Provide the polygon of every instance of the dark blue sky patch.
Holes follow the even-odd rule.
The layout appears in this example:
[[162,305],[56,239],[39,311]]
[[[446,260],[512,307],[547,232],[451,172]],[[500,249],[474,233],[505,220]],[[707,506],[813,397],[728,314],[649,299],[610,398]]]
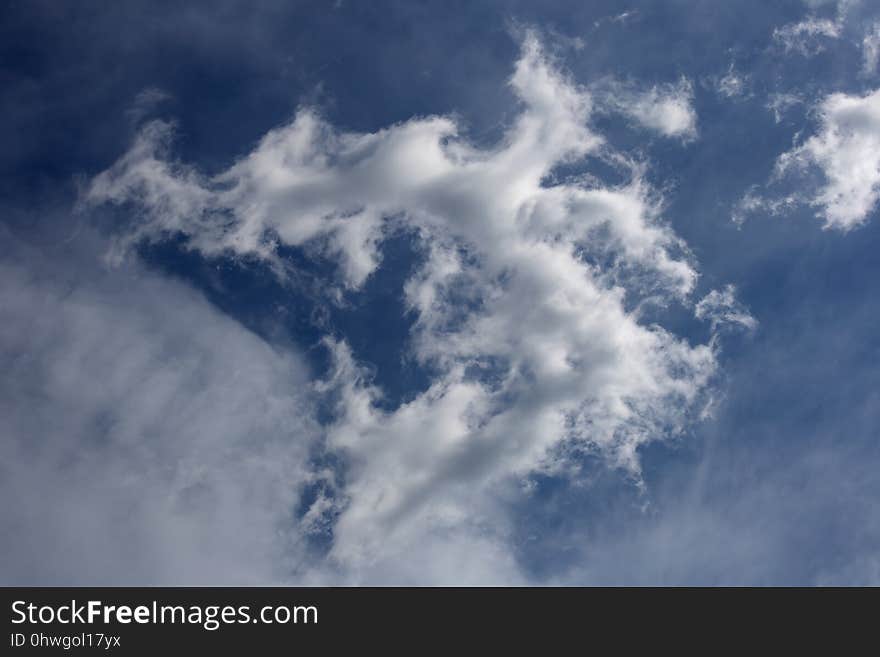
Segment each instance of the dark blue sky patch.
[[416,317],[405,306],[403,286],[421,259],[418,241],[405,233],[390,234],[381,244],[382,262],[360,290],[344,292],[341,303],[326,300],[326,287],[340,277],[336,266],[313,251],[284,246],[278,251],[282,261],[289,267],[287,280],[280,280],[272,268],[252,257],[212,258],[191,250],[179,239],[140,246],[140,253],[147,262],[163,271],[192,282],[218,307],[270,342],[282,345],[289,342],[302,350],[318,378],[328,376],[331,365],[328,352],[320,340],[328,334],[346,339],[358,360],[369,369],[372,382],[381,388],[383,395],[377,402],[380,408],[390,411],[425,390],[429,384],[429,369],[415,361],[410,352],[410,333]]

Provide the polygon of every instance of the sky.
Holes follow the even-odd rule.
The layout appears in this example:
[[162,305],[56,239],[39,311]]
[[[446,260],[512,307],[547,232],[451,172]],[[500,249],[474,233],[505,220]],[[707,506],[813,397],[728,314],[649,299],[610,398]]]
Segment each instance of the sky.
[[0,583],[26,585],[880,585],[880,43],[880,5],[870,0],[571,2],[152,2],[7,2],[0,7],[0,297]]

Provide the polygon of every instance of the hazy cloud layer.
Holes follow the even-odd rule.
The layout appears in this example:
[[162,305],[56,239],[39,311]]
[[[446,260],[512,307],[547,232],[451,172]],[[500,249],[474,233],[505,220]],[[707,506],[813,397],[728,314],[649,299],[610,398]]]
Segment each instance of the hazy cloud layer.
[[119,584],[123,583],[208,584],[264,584],[286,580],[301,566],[302,544],[293,516],[303,484],[313,475],[307,471],[308,451],[318,436],[309,414],[308,372],[294,353],[276,351],[185,286],[164,279],[130,264],[109,273],[81,258],[48,258],[5,234],[0,270],[0,425],[2,460],[0,495],[12,503],[1,506],[4,535],[3,577],[6,584]]

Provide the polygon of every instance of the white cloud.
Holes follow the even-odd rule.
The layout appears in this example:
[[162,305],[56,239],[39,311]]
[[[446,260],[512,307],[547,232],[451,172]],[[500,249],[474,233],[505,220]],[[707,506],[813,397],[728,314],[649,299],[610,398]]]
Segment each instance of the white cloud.
[[593,29],[597,29],[605,24],[610,23],[624,26],[638,20],[641,15],[639,9],[631,9],[612,16],[608,16],[595,20],[593,24]]
[[733,63],[731,63],[725,75],[719,78],[715,78],[714,86],[717,92],[724,97],[730,99],[740,98],[746,95],[750,81],[748,76],[737,71]]
[[[92,202],[134,203],[143,214],[125,242],[182,234],[189,246],[210,255],[251,252],[280,267],[275,241],[327,254],[339,263],[341,280],[350,289],[359,288],[381,262],[380,244],[389,224],[403,225],[419,237],[429,256],[405,286],[406,301],[417,319],[412,338],[413,356],[437,374],[428,390],[395,410],[382,411],[375,402],[380,394],[344,341],[326,340],[335,357],[335,372],[319,389],[337,399],[337,419],[328,431],[328,445],[347,460],[346,485],[335,500],[320,499],[321,508],[335,504],[338,514],[328,563],[308,576],[315,581],[454,583],[501,583],[519,580],[499,500],[531,471],[559,472],[570,465],[564,454],[581,449],[604,455],[612,465],[639,476],[638,447],[679,432],[698,411],[717,363],[711,345],[691,345],[659,327],[641,321],[638,300],[687,303],[698,275],[685,246],[661,220],[662,201],[633,167],[631,181],[619,187],[589,187],[573,182],[549,185],[557,166],[611,151],[589,126],[595,98],[556,69],[533,35],[528,35],[510,83],[521,104],[520,113],[498,145],[482,151],[459,136],[456,122],[446,117],[416,118],[373,133],[339,132],[310,110],[301,110],[292,123],[267,133],[253,152],[213,179],[169,159],[167,124],[151,123],[124,157],[93,181],[86,198]],[[689,83],[602,99],[643,125],[671,136],[690,136],[696,130]]]
[[4,555],[0,576],[5,584],[271,584],[282,580],[302,564],[302,538],[294,520],[300,488],[315,474],[307,472],[307,454],[318,434],[309,417],[307,370],[294,353],[278,351],[213,308],[195,292],[129,264],[110,274],[81,259],[47,257],[5,236],[0,268],[0,462],[0,496],[15,503],[3,504]]
[[805,56],[815,55],[824,50],[828,40],[839,39],[843,28],[841,19],[833,20],[825,18],[811,17],[799,22],[790,24],[774,30],[773,37],[787,52],[793,51]]
[[693,88],[690,82],[684,78],[675,84],[655,85],[647,90],[641,90],[629,85],[615,81],[594,85],[593,90],[597,96],[601,109],[622,113],[644,128],[655,131],[666,137],[694,138],[697,134],[697,116],[693,106]]
[[761,195],[757,190],[757,186],[752,186],[734,206],[731,219],[735,224],[743,224],[746,219],[755,214],[762,213],[772,216],[781,216],[798,206],[798,197],[793,194],[780,197],[776,197]]
[[695,316],[700,319],[709,320],[714,330],[723,325],[741,328],[748,330],[754,330],[757,326],[757,321],[736,298],[736,291],[734,285],[728,285],[722,290],[713,290],[702,299],[695,307]]
[[824,183],[809,200],[811,204],[819,206],[827,228],[849,230],[865,222],[875,206],[880,192],[880,89],[864,96],[837,93],[827,96],[819,106],[821,124],[818,132],[799,146],[779,157],[777,165],[779,176],[794,169],[819,168],[824,176]]

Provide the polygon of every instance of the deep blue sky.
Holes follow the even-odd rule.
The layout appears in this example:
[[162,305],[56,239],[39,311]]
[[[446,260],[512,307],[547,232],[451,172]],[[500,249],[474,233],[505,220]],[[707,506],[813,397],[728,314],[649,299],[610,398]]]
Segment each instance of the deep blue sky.
[[[777,157],[818,126],[817,104],[830,92],[861,95],[880,86],[880,77],[862,74],[861,35],[879,15],[866,0],[846,15],[842,35],[809,57],[774,45],[773,30],[812,16],[836,20],[835,3],[671,1],[665,2],[331,2],[109,3],[3,2],[0,19],[0,221],[24,268],[55,260],[59,279],[79,280],[94,247],[77,237],[80,223],[99,236],[118,230],[118,209],[73,210],[85,183],[124,154],[144,117],[171,120],[178,126],[173,156],[208,174],[221,171],[249,152],[267,131],[288,121],[301,105],[315,106],[338,129],[369,133],[417,116],[454,115],[475,145],[495,144],[518,111],[508,81],[519,51],[518,30],[535,27],[577,84],[613,78],[640,87],[691,80],[699,134],[693,141],[669,140],[640,131],[610,115],[596,123],[613,147],[648,162],[647,179],[664,193],[664,218],[690,248],[701,272],[695,298],[730,283],[759,325],[755,331],[722,335],[714,417],[691,425],[682,436],[642,447],[643,484],[587,454],[576,477],[533,475],[534,494],[506,500],[512,552],[522,572],[535,583],[744,584],[880,583],[880,289],[880,215],[875,207],[863,225],[847,232],[825,230],[808,205],[779,216],[757,212],[740,225],[731,221],[737,203],[751,187],[767,184]],[[424,254],[405,231],[383,243],[383,265],[341,308],[320,299],[310,279],[332,276],[330,263],[302,260],[303,282],[286,286],[257,260],[206,258],[171,240],[138,250],[145,269],[180,281],[269,343],[302,351],[314,377],[325,373],[329,363],[319,338],[327,333],[346,339],[386,395],[380,404],[390,411],[427,389],[432,373],[405,356],[414,317],[404,311],[403,286]],[[694,343],[707,341],[709,327],[673,306],[656,320]],[[56,564],[50,569],[25,568],[23,578],[34,583],[72,582],[75,564]],[[744,94],[729,98],[718,92],[717,81],[733,70],[747,80]],[[768,106],[772,94],[796,94],[802,99],[776,121]],[[332,542],[332,526],[312,542],[318,554]],[[18,383],[10,378],[0,391],[11,398]],[[19,581],[19,576],[3,570],[4,583]],[[346,465],[329,460],[342,477]]]

